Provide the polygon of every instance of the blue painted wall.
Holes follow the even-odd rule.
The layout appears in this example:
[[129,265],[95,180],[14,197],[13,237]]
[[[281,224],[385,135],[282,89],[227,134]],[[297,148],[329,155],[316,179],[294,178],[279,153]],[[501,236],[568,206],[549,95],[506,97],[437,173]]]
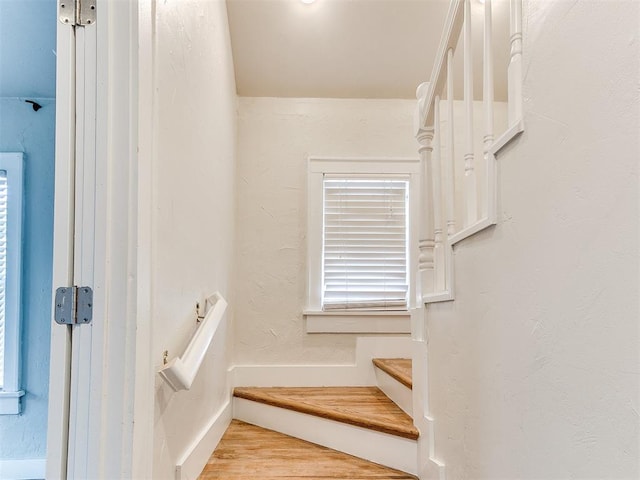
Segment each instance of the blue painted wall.
[[[56,0],[0,0],[0,151],[25,152],[25,207],[23,248],[22,333],[22,386],[27,392],[22,402],[23,412],[20,416],[0,415],[0,460],[45,458],[46,450],[50,326],[54,167],[55,95],[55,52]],[[36,100],[44,107],[35,113],[24,99]]]
[[57,9],[55,0],[0,0],[0,97],[18,97],[31,96],[45,98],[55,98],[55,62]]

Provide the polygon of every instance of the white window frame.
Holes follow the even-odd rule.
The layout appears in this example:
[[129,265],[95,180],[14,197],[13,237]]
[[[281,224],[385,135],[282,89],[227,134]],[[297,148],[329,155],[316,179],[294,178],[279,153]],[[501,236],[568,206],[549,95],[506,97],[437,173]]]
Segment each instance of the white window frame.
[[20,387],[20,323],[21,315],[20,306],[22,241],[23,183],[23,153],[0,153],[0,170],[6,171],[9,190],[8,197],[7,226],[7,256],[5,294],[5,334],[4,357],[4,380],[3,385],[0,389],[0,414],[20,414],[20,399],[25,393]]
[[[416,287],[415,283],[419,252],[418,248],[420,183],[420,162],[418,158],[377,157],[373,158],[327,157],[310,156],[308,160],[307,207],[307,303],[304,312],[307,333],[411,333],[410,309],[416,308]],[[324,175],[401,175],[409,177],[409,204],[408,235],[409,243],[408,262],[409,286],[407,311],[322,311],[322,285],[323,205],[323,188]]]

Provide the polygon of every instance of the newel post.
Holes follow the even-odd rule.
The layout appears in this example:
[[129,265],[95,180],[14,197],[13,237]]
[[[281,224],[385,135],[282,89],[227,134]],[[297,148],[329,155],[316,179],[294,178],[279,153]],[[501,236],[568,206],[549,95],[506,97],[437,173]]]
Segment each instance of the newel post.
[[431,161],[433,151],[434,126],[424,127],[424,116],[429,107],[424,105],[429,83],[425,81],[418,88],[416,94],[418,104],[415,124],[416,138],[419,144],[418,150],[421,162],[421,207],[419,241],[419,258],[418,265],[419,285],[422,296],[432,293],[435,287],[434,250],[435,246],[433,200]]

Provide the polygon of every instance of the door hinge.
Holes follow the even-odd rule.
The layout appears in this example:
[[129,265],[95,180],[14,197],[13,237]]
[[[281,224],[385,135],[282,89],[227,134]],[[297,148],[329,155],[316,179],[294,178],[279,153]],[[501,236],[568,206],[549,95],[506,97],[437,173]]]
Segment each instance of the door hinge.
[[86,26],[95,24],[97,19],[97,8],[96,6],[97,0],[59,0],[59,18],[62,23],[73,26]]
[[93,290],[89,287],[61,287],[56,289],[55,301],[54,318],[56,323],[65,325],[84,324],[88,324],[92,322],[93,300]]

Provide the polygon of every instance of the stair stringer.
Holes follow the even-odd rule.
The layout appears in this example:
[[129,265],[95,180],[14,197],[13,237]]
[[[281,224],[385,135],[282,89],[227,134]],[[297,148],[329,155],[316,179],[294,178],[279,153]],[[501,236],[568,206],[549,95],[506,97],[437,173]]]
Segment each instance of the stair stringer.
[[421,480],[446,480],[445,463],[436,458],[435,447],[435,429],[434,421],[429,412],[428,377],[428,357],[424,317],[427,308],[420,310],[423,315],[415,314],[413,325],[414,337],[412,344],[413,413],[414,424],[421,434],[418,440],[418,475]]
[[384,371],[376,367],[375,369],[375,373],[377,381],[377,385],[383,393],[397,405],[401,409],[410,416],[413,417],[413,401],[412,390],[404,385],[400,382]]
[[417,457],[418,442],[413,440],[368,429],[298,412],[240,398],[234,396],[233,405],[233,414],[234,418],[265,428],[336,450],[414,475],[418,475]]

